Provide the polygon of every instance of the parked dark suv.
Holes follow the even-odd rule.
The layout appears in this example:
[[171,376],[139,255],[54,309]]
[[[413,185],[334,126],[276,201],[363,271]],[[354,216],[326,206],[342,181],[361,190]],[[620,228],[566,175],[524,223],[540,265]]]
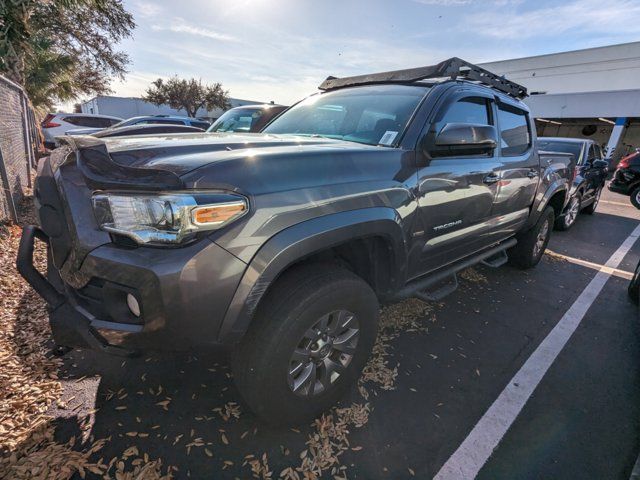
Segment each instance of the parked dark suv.
[[560,230],[567,230],[572,227],[581,211],[591,215],[595,213],[608,173],[609,162],[605,159],[600,146],[592,140],[587,139],[556,137],[539,137],[538,142],[538,148],[543,151],[563,152],[572,154],[576,161],[576,165],[572,187],[570,191],[570,198],[566,208],[556,220],[555,227]]
[[[129,140],[69,136],[68,144],[40,164],[34,191],[40,225],[25,227],[18,256],[18,270],[48,302],[53,338],[58,345],[89,347],[120,354],[132,354],[132,346],[152,345],[159,349],[223,344],[232,348],[233,377],[245,401],[255,413],[272,422],[298,422],[330,407],[359,376],[376,339],[379,303],[411,297],[439,300],[455,288],[456,272],[480,261],[497,268],[508,260],[519,268],[536,266],[547,245],[555,216],[564,210],[572,168],[570,154],[538,155],[532,119],[522,99],[526,89],[454,57],[435,66],[347,78],[327,78],[318,94],[295,105],[272,122],[262,134],[190,134]],[[47,279],[33,267],[32,258],[35,237],[48,243],[50,253]]]
[[614,176],[609,185],[609,189],[614,192],[629,196],[632,204],[640,210],[640,152],[636,152],[621,159],[617,166]]

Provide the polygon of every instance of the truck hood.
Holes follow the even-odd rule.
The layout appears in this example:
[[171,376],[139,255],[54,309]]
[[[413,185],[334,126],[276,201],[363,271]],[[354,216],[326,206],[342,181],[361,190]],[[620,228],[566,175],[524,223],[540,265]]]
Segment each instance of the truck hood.
[[232,161],[238,159],[274,157],[287,157],[295,155],[318,153],[343,153],[367,150],[378,150],[387,148],[325,138],[290,135],[223,133],[189,133],[146,136],[108,138],[102,139],[112,160],[122,166],[146,169],[163,170],[181,176],[201,167],[215,163]]

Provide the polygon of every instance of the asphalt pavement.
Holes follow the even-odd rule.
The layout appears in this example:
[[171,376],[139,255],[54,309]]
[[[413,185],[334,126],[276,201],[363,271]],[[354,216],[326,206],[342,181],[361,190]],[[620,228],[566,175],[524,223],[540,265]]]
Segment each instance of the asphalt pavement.
[[[640,223],[640,212],[630,205],[628,198],[606,192],[594,216],[582,214],[570,232],[554,232],[548,254],[536,269],[524,272],[507,266],[496,269],[480,266],[462,278],[460,288],[407,327],[396,329],[387,341],[387,367],[398,370],[387,390],[379,383],[365,384],[368,400],[355,388],[340,406],[368,405],[368,418],[348,427],[348,433],[327,437],[342,445],[336,459],[344,469],[324,470],[324,479],[338,473],[349,478],[376,479],[433,478],[450,460],[512,380],[577,301],[582,302],[584,290]],[[265,458],[275,479],[286,469],[299,467],[313,437],[327,434],[317,425],[304,425],[294,428],[273,428],[259,422],[241,403],[223,353],[147,354],[140,358],[124,360],[93,352],[74,351],[66,357],[63,375],[65,408],[53,407],[52,413],[57,416],[57,435],[61,441],[80,432],[80,417],[89,414],[92,423],[91,434],[94,438],[112,437],[100,455],[109,460],[133,444],[152,458],[162,458],[164,464],[178,467],[177,478],[252,478],[251,460]],[[616,269],[609,269],[606,282],[585,311],[573,333],[523,403],[487,460],[479,463],[479,479],[628,479],[640,449],[640,328],[638,308],[627,299],[628,278],[640,259],[640,241],[633,244]]]

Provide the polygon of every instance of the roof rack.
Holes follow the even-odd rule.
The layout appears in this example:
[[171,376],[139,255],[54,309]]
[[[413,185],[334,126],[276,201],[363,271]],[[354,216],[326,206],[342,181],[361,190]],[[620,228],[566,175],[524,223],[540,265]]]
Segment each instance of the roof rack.
[[317,88],[321,90],[331,90],[349,86],[394,83],[406,84],[428,79],[449,78],[455,81],[458,77],[478,82],[496,89],[520,100],[528,95],[525,87],[457,57],[453,57],[435,65],[403,70],[398,70],[350,77],[338,78],[330,76]]

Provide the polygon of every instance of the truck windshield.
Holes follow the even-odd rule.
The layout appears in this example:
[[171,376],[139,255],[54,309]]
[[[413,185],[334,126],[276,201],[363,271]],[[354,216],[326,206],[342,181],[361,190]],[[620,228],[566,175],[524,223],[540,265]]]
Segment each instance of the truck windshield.
[[538,149],[542,151],[566,153],[573,154],[575,159],[576,163],[580,163],[580,157],[582,148],[582,144],[577,142],[566,142],[558,141],[542,140],[538,140]]
[[250,108],[246,109],[233,109],[226,112],[214,122],[207,132],[248,132],[252,131],[252,127],[259,121],[263,113],[261,109],[257,108]]
[[413,113],[430,88],[425,86],[387,85],[370,86],[347,88],[311,96],[283,113],[264,129],[263,133],[284,134],[292,134],[309,136],[313,135],[373,145],[393,146],[399,140]]

